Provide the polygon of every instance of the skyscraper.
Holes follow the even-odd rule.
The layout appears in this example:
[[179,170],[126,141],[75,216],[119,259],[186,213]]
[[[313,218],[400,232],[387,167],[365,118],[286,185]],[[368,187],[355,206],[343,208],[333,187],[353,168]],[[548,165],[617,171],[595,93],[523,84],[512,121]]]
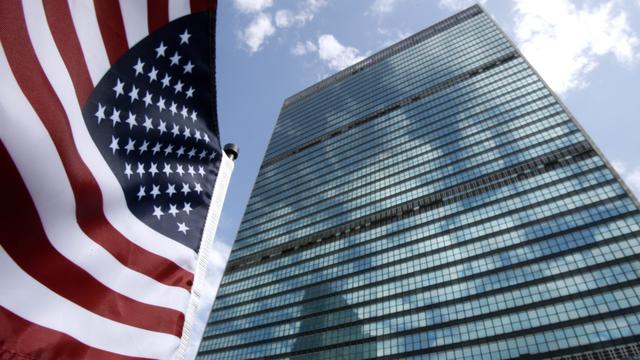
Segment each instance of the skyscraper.
[[482,8],[474,6],[407,38],[285,100],[251,196],[199,351],[202,359],[286,358],[299,359],[417,358],[442,359],[567,359],[628,358],[640,355],[640,209],[637,201],[572,116]]

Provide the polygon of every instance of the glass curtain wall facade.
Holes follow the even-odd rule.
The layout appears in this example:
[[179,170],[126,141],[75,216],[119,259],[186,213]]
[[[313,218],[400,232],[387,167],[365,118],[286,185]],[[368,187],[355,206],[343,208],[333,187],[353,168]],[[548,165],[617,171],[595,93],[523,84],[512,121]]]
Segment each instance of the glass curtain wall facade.
[[638,203],[578,124],[494,22],[479,6],[473,6],[404,40],[285,100],[237,237],[199,352],[199,359],[349,359],[372,358],[461,359],[555,358],[592,359],[591,354],[631,358],[637,355],[640,334],[640,215]]

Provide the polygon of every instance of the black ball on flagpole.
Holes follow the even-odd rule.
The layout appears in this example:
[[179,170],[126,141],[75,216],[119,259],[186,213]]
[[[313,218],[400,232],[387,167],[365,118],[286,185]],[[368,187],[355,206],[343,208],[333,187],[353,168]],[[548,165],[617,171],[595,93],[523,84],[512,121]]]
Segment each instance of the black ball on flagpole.
[[230,143],[225,145],[223,149],[226,155],[232,160],[233,160],[237,159],[239,154],[239,150],[238,146],[232,143]]

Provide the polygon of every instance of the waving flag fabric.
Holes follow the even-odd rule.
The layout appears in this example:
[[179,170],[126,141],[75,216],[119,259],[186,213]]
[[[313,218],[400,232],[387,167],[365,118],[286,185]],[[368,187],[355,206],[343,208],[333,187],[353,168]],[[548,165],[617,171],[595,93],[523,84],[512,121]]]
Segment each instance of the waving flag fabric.
[[71,0],[67,1],[3,0],[0,4],[0,88],[0,159],[3,199],[0,223],[0,358],[32,359],[85,358],[193,358],[201,335],[202,319],[206,319],[212,300],[205,279],[214,233],[233,163],[221,150],[216,116],[214,59],[215,1],[157,0]]

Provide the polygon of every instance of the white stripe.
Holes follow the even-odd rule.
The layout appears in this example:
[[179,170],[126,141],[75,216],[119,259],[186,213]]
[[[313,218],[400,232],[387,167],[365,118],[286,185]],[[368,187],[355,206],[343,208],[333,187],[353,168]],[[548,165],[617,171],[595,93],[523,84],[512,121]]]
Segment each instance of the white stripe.
[[119,2],[127,39],[128,47],[131,48],[141,40],[147,36],[149,32],[148,27],[147,4],[147,0],[120,0]]
[[169,10],[168,14],[169,16],[169,21],[172,21],[183,16],[190,14],[190,4],[189,0],[169,0]]
[[76,220],[76,210],[73,192],[56,149],[45,128],[21,91],[8,65],[3,48],[0,46],[0,79],[2,94],[0,98],[1,114],[3,129],[0,136],[20,173],[34,202],[47,237],[56,250],[72,262],[81,267],[101,283],[119,293],[143,303],[161,306],[185,313],[190,295],[186,289],[164,285],[145,275],[130,269],[122,264],[102,247],[98,245],[83,232]]
[[180,346],[175,358],[179,360],[188,359],[194,359],[197,353],[215,297],[221,278],[215,278],[215,273],[209,268],[215,266],[214,262],[216,258],[213,253],[213,243],[219,220],[234,164],[232,160],[223,153],[219,170],[214,186],[211,203],[208,211],[201,243],[197,268],[192,291],[192,295],[185,318]]
[[86,345],[99,349],[128,356],[151,358],[170,358],[175,352],[179,343],[179,338],[171,335],[138,328],[117,322],[97,315],[56,294],[24,272],[6,252],[4,248],[0,247],[0,289],[0,305],[17,315],[33,323],[70,335]]
[[119,183],[93,141],[84,122],[82,114],[75,95],[73,84],[47,26],[45,14],[41,4],[29,4],[32,11],[28,11],[25,15],[30,37],[39,61],[64,107],[69,119],[74,140],[81,157],[94,176],[102,191],[104,202],[104,211],[105,215],[112,225],[131,241],[151,252],[171,260],[188,271],[193,272],[197,255],[192,249],[156,231],[141,221],[131,213],[127,206],[125,196]]
[[89,72],[93,85],[96,86],[100,80],[110,67],[110,63],[108,57],[102,38],[98,24],[93,1],[81,0],[69,0],[69,6],[72,19]]

